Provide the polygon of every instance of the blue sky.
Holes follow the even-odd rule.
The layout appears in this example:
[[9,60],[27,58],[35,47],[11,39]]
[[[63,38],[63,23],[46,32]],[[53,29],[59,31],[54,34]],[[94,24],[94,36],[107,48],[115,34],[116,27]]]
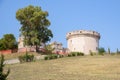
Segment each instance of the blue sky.
[[16,19],[16,11],[21,8],[23,8],[29,5],[40,6],[42,6],[41,7],[43,11],[47,11],[49,12],[49,16],[48,19],[50,20],[51,24],[49,28],[51,29],[54,35],[53,39],[50,41],[55,41],[62,42],[65,48],[66,46],[67,48],[66,33],[70,31],[83,29],[84,30],[94,30],[100,33],[101,35],[100,43],[100,47],[104,47],[106,49],[109,47],[112,51],[116,51],[116,48],[120,49],[120,36],[119,38],[120,30],[120,0],[0,0],[0,39],[4,34],[9,33],[11,33],[15,35],[16,39],[18,39],[19,34],[19,30],[21,26],[19,22]]

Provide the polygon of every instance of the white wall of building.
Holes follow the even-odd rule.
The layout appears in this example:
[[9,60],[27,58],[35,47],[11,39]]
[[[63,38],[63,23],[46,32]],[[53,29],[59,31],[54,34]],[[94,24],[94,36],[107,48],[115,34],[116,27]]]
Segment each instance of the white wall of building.
[[79,30],[81,31],[76,31],[68,33],[67,36],[67,42],[68,48],[70,52],[82,52],[87,55],[88,54],[90,54],[90,50],[93,52],[98,52],[99,42],[100,35],[96,32],[94,34],[94,31],[87,31]]
[[18,39],[18,49],[26,47],[24,45],[24,37],[22,36],[21,35]]

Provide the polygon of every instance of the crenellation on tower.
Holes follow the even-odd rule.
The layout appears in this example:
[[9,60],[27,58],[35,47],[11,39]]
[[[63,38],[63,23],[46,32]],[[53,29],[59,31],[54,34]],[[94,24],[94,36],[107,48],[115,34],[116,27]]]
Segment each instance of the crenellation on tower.
[[66,37],[67,39],[72,36],[81,35],[86,35],[96,37],[100,38],[100,33],[94,31],[88,30],[90,31],[84,30],[76,30],[78,31],[74,31],[67,33]]

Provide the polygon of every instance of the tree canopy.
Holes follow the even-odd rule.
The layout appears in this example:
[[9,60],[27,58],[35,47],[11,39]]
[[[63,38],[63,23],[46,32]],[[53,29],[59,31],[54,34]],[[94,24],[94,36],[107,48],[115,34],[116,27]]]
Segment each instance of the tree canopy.
[[32,45],[30,46],[34,45],[38,46],[39,45],[42,43],[47,43],[45,42],[50,41],[53,36],[52,32],[48,27],[50,26],[50,22],[47,18],[48,16],[48,12],[46,11],[42,11],[41,7],[35,6],[35,7],[31,5],[28,6],[24,8],[19,9],[16,13],[16,18],[20,23],[22,25],[20,29],[21,33],[21,35],[25,36],[24,37],[24,41],[25,45]]
[[13,34],[6,34],[3,36],[4,37],[0,39],[0,50],[13,49],[17,48],[17,43],[15,38]]

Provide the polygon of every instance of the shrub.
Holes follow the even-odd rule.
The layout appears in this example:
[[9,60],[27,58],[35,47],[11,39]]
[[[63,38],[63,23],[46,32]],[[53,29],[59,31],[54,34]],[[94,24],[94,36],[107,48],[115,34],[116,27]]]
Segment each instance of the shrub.
[[101,53],[105,53],[106,52],[104,48],[102,47],[100,48],[98,48],[98,52]]
[[84,53],[80,52],[71,52],[69,55],[68,53],[68,57],[75,56],[84,56]]
[[84,56],[84,53],[82,52],[76,52],[77,54],[77,56]]
[[93,56],[94,55],[92,51],[90,49],[89,51],[90,55]]
[[21,64],[22,63],[25,61],[25,60],[23,56],[19,56],[18,58]]
[[57,53],[56,55],[55,53],[53,56],[54,59],[57,59],[58,57]]
[[71,56],[77,56],[77,52],[71,52],[71,54],[70,52]]
[[72,57],[72,55],[70,54],[68,54],[68,57]]
[[75,56],[76,56],[76,53],[73,53],[70,55]]
[[90,55],[93,56],[94,55],[91,51]]
[[92,52],[90,49],[90,55],[93,56],[97,54],[96,52]]
[[77,56],[80,56],[81,55],[80,52],[77,52]]
[[64,57],[64,55],[59,55],[59,59],[60,58]]
[[93,56],[94,55],[93,52],[90,52],[90,55]]
[[53,56],[51,55],[49,55],[49,60],[53,59]]
[[44,60],[48,60],[49,58],[49,56],[45,56],[44,59]]
[[1,54],[0,61],[0,80],[6,80],[6,79],[10,72],[10,70],[9,68],[6,74],[5,74],[3,70],[5,69],[3,69],[5,65],[4,62],[4,55]]
[[27,53],[25,55],[21,56],[18,57],[19,61],[21,62],[19,63],[28,62],[32,62],[34,59],[34,55],[31,55]]
[[79,51],[80,55],[80,56],[84,56],[84,53],[80,52]]
[[56,54],[51,54],[45,57],[48,57],[47,61],[49,58],[49,60],[53,59],[57,59],[58,57],[58,55]]

